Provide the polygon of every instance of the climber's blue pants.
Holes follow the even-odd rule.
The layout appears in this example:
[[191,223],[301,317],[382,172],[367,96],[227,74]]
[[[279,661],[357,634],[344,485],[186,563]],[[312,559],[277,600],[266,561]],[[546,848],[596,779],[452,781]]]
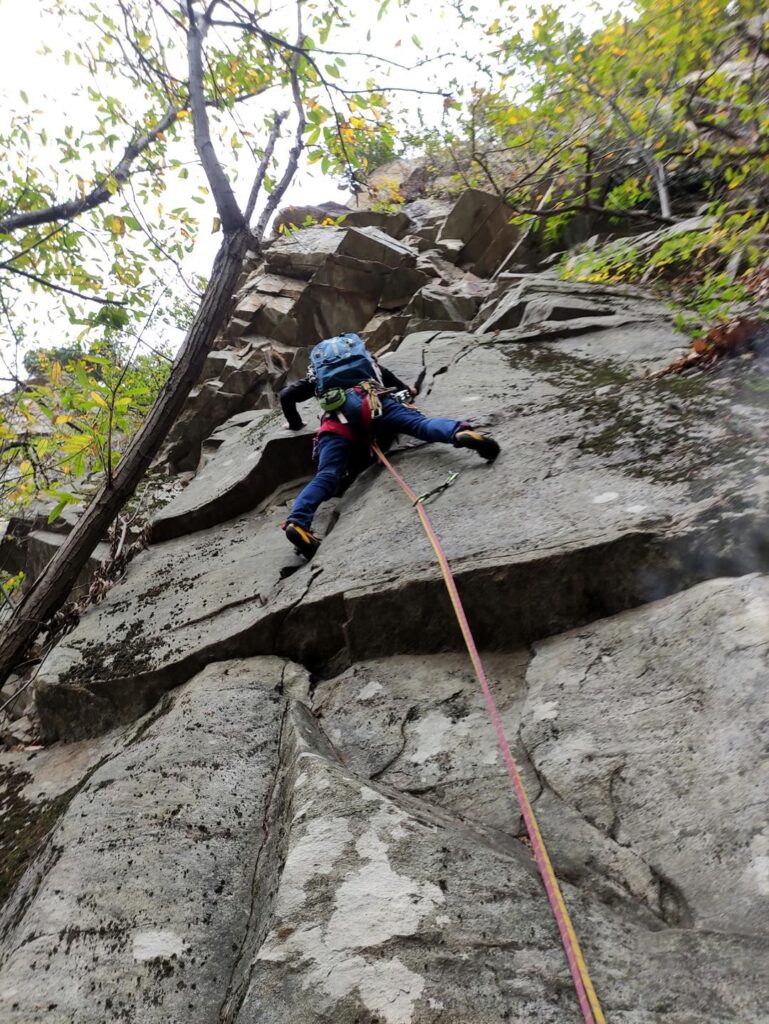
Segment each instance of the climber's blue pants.
[[[367,440],[362,420],[362,397],[355,392],[349,392],[342,413],[359,440],[351,440],[336,433],[322,431],[317,438],[316,454],[318,463],[316,475],[303,489],[296,499],[287,521],[309,529],[318,506],[336,494],[344,478],[353,449]],[[404,406],[386,394],[382,399],[382,414],[371,422],[374,440],[382,436],[390,437],[400,433],[428,442],[452,443],[455,432],[463,425],[463,421],[443,418],[427,417],[415,409]]]

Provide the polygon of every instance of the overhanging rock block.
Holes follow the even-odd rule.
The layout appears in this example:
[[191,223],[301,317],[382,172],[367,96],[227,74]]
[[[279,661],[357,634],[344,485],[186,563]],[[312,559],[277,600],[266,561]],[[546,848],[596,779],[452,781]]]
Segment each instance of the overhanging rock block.
[[252,413],[240,427],[223,425],[217,433],[225,435],[217,448],[216,458],[208,462],[184,490],[163,509],[152,523],[152,539],[155,543],[207,528],[255,508],[275,491],[288,483],[310,476],[312,471],[311,454],[312,429],[296,432],[285,430],[281,412]]
[[297,310],[298,305],[301,300],[293,297],[281,295],[260,295],[258,308],[255,312],[251,324],[251,329],[254,333],[268,337],[287,345],[297,345],[302,344],[302,325]]
[[379,301],[380,307],[385,310],[399,310],[406,306],[414,294],[431,280],[430,275],[423,270],[409,267],[393,268],[386,276]]
[[370,210],[361,210],[351,209],[342,223],[344,227],[357,227],[361,228],[372,227],[396,239],[400,240],[408,233],[413,223],[408,213],[404,211],[400,211],[393,213],[381,212]]
[[368,260],[386,265],[391,268],[412,267],[416,264],[416,253],[408,246],[395,240],[374,227],[348,229],[340,245],[339,254],[350,256],[360,260]]
[[414,295],[406,310],[412,316],[427,319],[455,321],[465,323],[473,319],[481,303],[481,294],[473,294],[459,287],[443,287],[432,284],[424,287]]
[[480,276],[490,275],[500,265],[518,239],[519,231],[510,222],[512,212],[505,202],[497,196],[475,189],[469,189],[462,192],[441,228],[437,241],[460,239],[465,243],[458,253],[458,263],[471,264],[474,272]]
[[288,228],[295,230],[302,229],[305,222],[310,226],[328,226],[332,224],[347,227],[375,227],[394,238],[401,239],[412,225],[411,218],[403,211],[392,213],[361,209],[351,208],[335,202],[328,202],[315,205],[290,206],[280,210],[273,224],[273,230],[277,236],[285,235]]
[[303,345],[311,345],[320,340],[347,331],[355,331],[363,327],[370,319],[377,307],[385,281],[390,271],[385,265],[338,254],[327,259],[315,274],[307,290],[298,304],[295,315],[300,326],[300,340]]
[[329,227],[312,227],[283,236],[271,244],[265,255],[266,265],[269,271],[291,277],[296,277],[308,280],[329,255],[337,252],[346,232],[343,228]]
[[377,313],[359,333],[371,351],[377,353],[390,347],[394,341],[402,336],[409,319],[406,315]]
[[297,232],[274,242],[266,252],[266,265],[269,270],[280,274],[309,280],[317,270],[321,268],[329,257],[334,255],[351,257],[361,261],[372,261],[392,268],[396,267],[414,265],[416,258],[414,251],[376,228],[316,227]]

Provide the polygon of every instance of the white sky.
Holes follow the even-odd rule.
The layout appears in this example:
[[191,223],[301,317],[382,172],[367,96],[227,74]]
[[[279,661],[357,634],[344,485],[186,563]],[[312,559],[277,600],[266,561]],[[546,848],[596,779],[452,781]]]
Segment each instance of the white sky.
[[[41,0],[0,0],[0,37],[3,46],[0,67],[0,134],[5,126],[2,111],[21,108],[20,89],[27,93],[37,128],[42,125],[53,135],[65,123],[89,124],[89,102],[76,94],[86,87],[85,71],[73,63],[67,66],[55,55],[41,56],[38,51],[44,42],[57,52],[76,47],[77,41],[67,40],[56,20],[44,14]],[[492,21],[499,11],[499,0],[474,0],[478,11],[473,28],[459,28],[450,6],[441,0],[416,0],[410,13],[399,11],[394,0],[389,13],[377,23],[375,0],[359,0],[357,22],[345,35],[332,37],[326,46],[353,51],[368,50],[410,65],[426,54],[461,50],[483,52],[485,42],[478,26]],[[190,180],[172,184],[166,206],[188,205],[201,220],[193,254],[185,260],[185,272],[208,273],[220,238],[210,231],[215,212],[210,198],[205,205],[190,204],[189,199],[196,172],[202,184],[202,173],[191,169]],[[315,167],[302,166],[281,205],[315,203],[330,200],[347,203],[351,195],[338,189],[336,180],[323,177]],[[72,331],[54,298],[38,298],[56,327],[54,340],[31,337],[30,345],[62,343]],[[442,99],[423,96],[408,96],[404,93],[395,95],[413,115],[418,107],[428,124],[442,117]],[[467,87],[472,84],[476,75],[463,63],[443,59],[437,68],[446,80],[451,69]],[[427,88],[435,87],[426,71],[403,73],[391,80],[392,85]],[[368,61],[348,58],[349,85],[364,84],[365,77],[376,74]],[[241,193],[246,187],[249,168],[243,161]],[[413,33],[421,38],[424,49],[420,50],[410,41]],[[9,339],[0,326],[0,344],[8,346]],[[606,8],[618,5],[606,0]],[[366,31],[371,31],[371,41],[366,40]],[[589,20],[598,21],[594,13]]]

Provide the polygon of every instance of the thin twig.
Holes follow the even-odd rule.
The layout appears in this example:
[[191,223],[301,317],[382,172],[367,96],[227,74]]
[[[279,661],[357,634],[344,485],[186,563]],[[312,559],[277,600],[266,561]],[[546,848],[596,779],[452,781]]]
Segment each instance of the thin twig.
[[272,157],[281,126],[288,115],[287,111],[280,113],[276,112],[274,116],[274,122],[250,192],[244,214],[246,222],[249,223],[254,211],[259,193],[264,182],[269,164]]
[[7,267],[6,269],[13,274],[21,276],[37,283],[42,286],[61,293],[68,294],[80,299],[104,305],[119,306],[124,306],[128,304],[125,300],[110,299],[106,299],[86,294],[51,282],[35,274],[13,267]]

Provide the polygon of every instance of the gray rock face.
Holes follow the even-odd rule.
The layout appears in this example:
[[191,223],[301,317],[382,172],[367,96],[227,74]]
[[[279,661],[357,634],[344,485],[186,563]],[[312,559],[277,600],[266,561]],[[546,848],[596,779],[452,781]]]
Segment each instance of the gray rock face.
[[313,206],[287,207],[280,211],[273,224],[273,231],[276,236],[282,233],[288,228],[299,229],[308,221],[320,224],[328,220],[341,223],[346,227],[374,227],[397,239],[402,238],[412,224],[410,217],[405,212],[389,213],[360,209],[351,209],[334,201]]
[[359,228],[343,226],[339,227],[312,227],[278,239],[267,252],[266,263],[270,271],[289,276],[310,279],[319,268],[323,266],[328,257],[334,255],[345,256],[362,261],[374,261],[388,267],[407,266],[415,262],[416,254],[407,247],[373,226]]
[[769,869],[766,809],[769,769],[760,723],[766,722],[769,704],[763,677],[769,645],[769,577],[748,576],[735,580],[712,580],[676,597],[547,642],[538,648],[527,678],[528,692],[521,738],[535,760],[541,782],[617,844],[649,864],[668,891],[661,893],[663,912],[674,911],[684,925],[704,932],[765,936],[769,910]]
[[[301,433],[285,432],[277,412],[255,408],[277,380],[302,371],[305,344],[352,310],[393,371],[420,388],[419,408],[485,426],[501,441],[502,453],[492,466],[466,451],[401,438],[389,454],[419,495],[459,477],[427,506],[449,556],[510,739],[610,1024],[766,1024],[769,995],[766,674],[769,645],[769,465],[763,361],[735,361],[709,376],[648,378],[683,346],[667,311],[637,289],[571,284],[548,274],[509,274],[484,282],[429,250],[396,258],[400,242],[367,230],[325,228],[284,239],[270,249],[305,275],[260,267],[238,295],[236,332],[211,356],[201,388],[238,399],[213,430],[196,396],[181,421],[198,472],[156,517],[152,544],[51,653],[36,678],[35,699],[48,748],[0,757],[0,900],[0,1020],[62,1024],[296,1024],[576,1024],[581,1018],[557,933],[487,715],[429,545],[408,502],[383,470],[370,466],[315,521],[324,543],[309,565],[294,555],[278,528],[309,467],[317,410],[308,404]],[[450,220],[466,247],[493,204],[470,195],[462,234],[458,208],[410,203],[414,237],[431,246]]]
[[[0,1015],[7,1021],[28,1021],[39,1005],[49,1020],[95,1022],[124,1019],[147,1021],[215,1020],[237,959],[238,942],[249,922],[252,886],[261,844],[253,841],[270,806],[275,765],[286,707],[273,689],[280,684],[283,664],[267,661],[259,665],[217,666],[184,689],[154,724],[150,719],[125,740],[124,749],[101,765],[71,803],[68,813],[50,840],[48,869],[41,879],[26,878],[15,900],[6,909],[5,922],[14,926],[1,945]],[[25,907],[25,885],[34,885],[32,905]],[[46,969],[59,961],[70,966],[66,974]],[[215,708],[217,726],[209,728]]]
[[[41,1001],[53,1021],[183,1021],[194,1010],[196,1020],[350,1022],[370,1017],[396,1024],[579,1020],[555,926],[520,829],[472,675],[463,659],[438,655],[417,665],[405,657],[364,663],[310,691],[299,667],[269,657],[212,664],[125,736],[74,798],[49,847],[4,911],[0,974],[4,1019],[24,1021]],[[544,643],[534,653],[488,659],[508,732],[521,737],[517,752],[608,1019],[626,1024],[763,1021],[767,967],[765,858],[759,815],[767,780],[741,773],[756,752],[739,739],[754,712],[755,669],[769,648],[766,577],[708,583],[660,603]],[[647,658],[691,639],[697,637],[697,658],[677,657],[706,699],[693,706],[685,735],[667,728],[665,708],[690,686],[663,663],[656,678]],[[745,789],[713,804],[707,787],[728,782],[712,750],[724,751]],[[639,741],[641,715],[654,738],[653,751]],[[717,893],[724,857],[731,887]],[[628,634],[637,640],[620,659]]]
[[[470,333],[416,334],[407,337],[389,363],[404,379],[421,383],[423,410],[492,425],[504,452],[491,468],[469,453],[445,447],[412,447],[396,460],[418,493],[428,492],[455,470],[461,477],[436,503],[434,517],[460,582],[480,644],[505,650],[659,597],[713,575],[737,574],[765,567],[763,487],[765,409],[750,407],[753,436],[736,439],[730,392],[673,379],[645,382],[640,374],[668,359],[677,342],[666,316],[654,320],[628,324],[632,312],[601,318],[601,331],[581,320],[553,323],[552,342],[525,327],[487,339]],[[376,471],[365,472],[342,499],[332,530],[313,563],[284,579],[293,559],[276,525],[287,513],[286,495],[261,509],[268,496],[307,471],[305,440],[285,434],[276,422],[274,434],[253,426],[240,446],[221,448],[221,470],[215,459],[158,521],[157,536],[179,538],[140,555],[124,585],[115,588],[52,653],[39,677],[37,704],[50,736],[68,736],[145,711],[156,695],[214,658],[279,651],[320,669],[331,656],[345,660],[462,648],[439,577],[412,511],[399,491]],[[682,404],[680,394],[694,385],[698,403]],[[376,537],[377,560],[367,557]],[[700,452],[714,453],[705,466]]]
[[311,432],[287,432],[284,426],[282,414],[277,412],[263,412],[256,418],[249,418],[240,429],[232,428],[216,450],[216,458],[208,462],[185,489],[160,512],[153,523],[153,540],[161,541],[202,529],[256,508],[272,495],[279,481],[281,486],[312,476],[311,449]]

